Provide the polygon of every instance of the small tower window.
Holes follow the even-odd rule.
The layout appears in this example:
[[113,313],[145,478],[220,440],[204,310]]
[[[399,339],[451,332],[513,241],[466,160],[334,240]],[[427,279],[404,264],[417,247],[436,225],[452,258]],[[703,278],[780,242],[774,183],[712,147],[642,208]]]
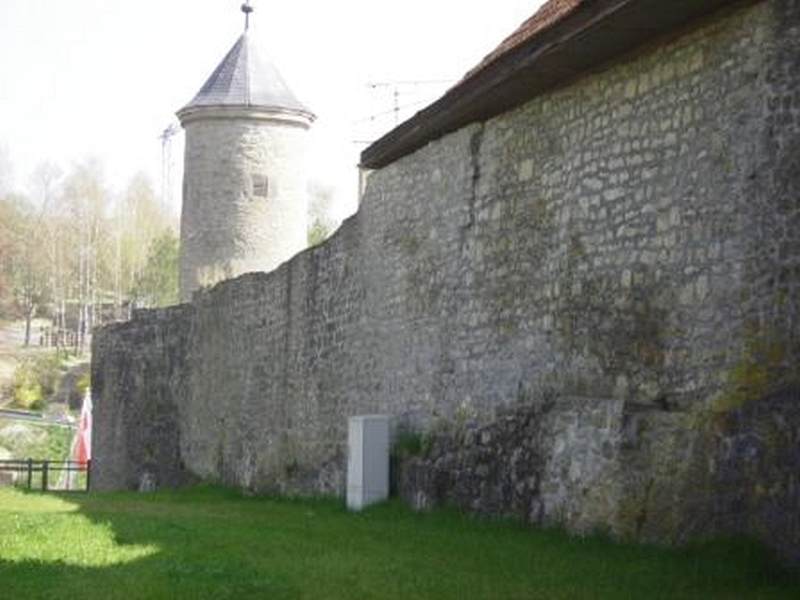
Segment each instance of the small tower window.
[[252,174],[252,182],[253,196],[256,197],[266,198],[268,196],[269,188],[269,181],[267,175],[256,174]]

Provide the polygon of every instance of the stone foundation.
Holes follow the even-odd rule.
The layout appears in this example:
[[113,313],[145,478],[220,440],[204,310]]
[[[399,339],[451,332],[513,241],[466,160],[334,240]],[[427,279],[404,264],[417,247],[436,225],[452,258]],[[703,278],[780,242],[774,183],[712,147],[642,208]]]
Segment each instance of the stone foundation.
[[678,544],[702,537],[737,533],[757,537],[776,548],[791,561],[800,562],[800,392],[792,389],[721,415],[677,412],[610,399],[580,398],[554,398],[507,409],[490,424],[444,422],[423,435],[415,452],[395,455],[395,479],[398,493],[418,511],[449,504],[479,514],[512,516],[537,525],[561,526],[575,532],[603,531],[624,539]]

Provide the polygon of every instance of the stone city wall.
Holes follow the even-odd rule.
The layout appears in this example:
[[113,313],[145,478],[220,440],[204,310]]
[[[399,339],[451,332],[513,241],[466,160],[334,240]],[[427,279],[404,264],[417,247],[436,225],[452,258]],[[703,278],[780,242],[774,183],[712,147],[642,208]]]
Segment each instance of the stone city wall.
[[146,473],[163,484],[180,485],[193,479],[185,470],[181,459],[179,442],[180,428],[178,407],[186,403],[185,392],[189,369],[186,350],[192,309],[187,304],[167,309],[134,312],[134,321],[105,326],[93,337],[92,344],[93,358],[91,374],[94,400],[100,400],[93,408],[93,453],[100,467],[93,470],[92,488],[100,489],[137,489]]
[[397,432],[424,437],[424,452],[405,458],[397,473],[401,493],[422,507],[449,499],[474,510],[517,514],[536,522],[558,522],[579,531],[600,527],[642,539],[680,541],[688,535],[737,531],[759,535],[798,558],[800,416],[797,409],[800,301],[800,2],[771,0],[741,5],[485,123],[467,126],[372,174],[360,210],[324,245],[302,253],[270,273],[248,274],[196,294],[191,305],[137,316],[132,322],[103,329],[95,336],[96,486],[103,489],[133,486],[154,458],[164,463],[158,483],[171,486],[189,475],[263,492],[344,493],[347,416],[366,413],[391,413]]

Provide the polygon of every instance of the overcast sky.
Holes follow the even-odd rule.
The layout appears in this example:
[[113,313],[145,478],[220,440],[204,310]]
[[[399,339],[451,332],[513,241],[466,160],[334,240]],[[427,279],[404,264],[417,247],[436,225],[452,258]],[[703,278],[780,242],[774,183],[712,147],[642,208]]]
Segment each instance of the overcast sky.
[[[174,113],[193,96],[243,30],[242,0],[0,0],[0,145],[13,160],[16,186],[24,190],[31,170],[42,160],[55,161],[67,169],[72,161],[95,156],[105,165],[106,181],[112,190],[121,191],[134,173],[145,170],[159,189],[161,174],[160,132],[175,120]],[[254,0],[254,31],[300,100],[319,116],[313,130],[312,177],[337,188],[342,212],[353,210],[355,199],[356,165],[363,143],[394,125],[394,90],[396,86],[402,118],[413,114],[464,74],[540,5],[542,0],[402,0],[296,0],[289,2]],[[182,139],[177,135],[173,142],[173,179],[180,179]],[[181,199],[172,194],[175,211]],[[369,87],[370,82],[392,84]]]

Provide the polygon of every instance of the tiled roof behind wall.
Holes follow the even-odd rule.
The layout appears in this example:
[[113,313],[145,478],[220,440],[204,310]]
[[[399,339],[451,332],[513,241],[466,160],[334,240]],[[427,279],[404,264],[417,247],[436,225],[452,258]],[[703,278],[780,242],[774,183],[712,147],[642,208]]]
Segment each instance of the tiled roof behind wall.
[[535,96],[610,62],[640,46],[723,8],[746,0],[549,0],[535,13],[440,98],[366,148],[361,154],[361,167],[374,169],[385,166],[429,142],[470,123],[484,121],[522,104]]
[[465,75],[462,81],[468,79],[479,72],[502,55],[527,41],[540,32],[550,27],[577,9],[580,4],[587,0],[548,0],[536,13],[521,24],[522,25],[504,40],[476,66]]

